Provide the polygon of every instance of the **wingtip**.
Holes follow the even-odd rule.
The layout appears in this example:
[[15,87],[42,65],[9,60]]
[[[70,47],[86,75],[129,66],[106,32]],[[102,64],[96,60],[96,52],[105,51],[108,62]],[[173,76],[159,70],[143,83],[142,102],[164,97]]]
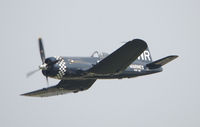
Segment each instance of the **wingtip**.
[[144,40],[140,39],[136,39],[138,38],[134,39],[133,38],[132,42],[137,43],[140,45],[142,45],[147,48],[148,46],[147,44]]
[[133,39],[133,41],[141,41],[146,42],[143,40],[138,38],[134,38],[136,39]]
[[31,95],[26,93],[24,94],[20,94],[20,96],[31,96]]
[[[125,43],[125,44],[130,43],[128,44],[134,43],[138,43],[136,44],[142,45],[147,48],[148,46],[146,42],[144,40],[136,38],[137,39],[134,39]],[[123,41],[122,43],[124,43]]]
[[177,58],[178,57],[180,56],[177,55],[172,55]]
[[175,59],[179,57],[178,55],[170,55],[170,57],[173,57]]
[[23,93],[25,94],[20,94],[20,96],[31,97],[39,97],[31,93]]

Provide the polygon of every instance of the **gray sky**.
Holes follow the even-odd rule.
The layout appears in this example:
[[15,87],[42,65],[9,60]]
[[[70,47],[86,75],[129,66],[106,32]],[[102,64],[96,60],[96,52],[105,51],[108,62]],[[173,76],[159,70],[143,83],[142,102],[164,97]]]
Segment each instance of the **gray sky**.
[[[80,127],[120,127],[124,126],[129,127],[186,127],[190,126],[195,127],[200,127],[200,87],[199,68],[200,62],[199,58],[200,26],[200,2],[197,0],[166,0],[102,0],[98,1],[90,0],[34,0],[30,1],[26,0],[0,0],[0,45],[1,71],[0,75],[1,79],[0,92],[0,126],[38,127],[43,126],[53,127],[57,126]],[[57,55],[66,56],[87,56],[91,55],[93,51],[98,50],[110,53],[122,45],[120,42],[140,38],[147,42],[154,60],[173,54],[179,55],[179,58],[164,67],[164,72],[156,74],[133,79],[113,80],[99,80],[87,91],[76,94],[71,94],[46,98],[32,98],[19,96],[19,94],[46,87],[45,78],[40,72],[27,79],[25,75],[29,71],[37,68],[41,63],[39,54],[37,41],[38,37],[42,37],[44,41],[46,56],[53,56]],[[50,79],[50,84],[55,85],[59,81]]]

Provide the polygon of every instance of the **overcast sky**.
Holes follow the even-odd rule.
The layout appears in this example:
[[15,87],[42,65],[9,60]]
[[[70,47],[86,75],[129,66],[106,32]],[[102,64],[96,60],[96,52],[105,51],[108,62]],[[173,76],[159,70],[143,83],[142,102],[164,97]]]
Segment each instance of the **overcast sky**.
[[[62,126],[73,127],[167,127],[200,127],[200,83],[199,70],[200,62],[199,58],[200,34],[200,4],[199,0],[107,0],[32,0],[0,0],[0,45],[1,71],[0,75],[1,79],[0,92],[0,126],[5,127],[48,127]],[[44,42],[46,56],[90,56],[93,51],[97,50],[111,53],[122,45],[122,41],[127,41],[137,38],[143,39],[148,43],[152,56],[154,60],[170,55],[179,55],[180,57],[174,61],[164,66],[164,71],[161,73],[137,78],[117,80],[98,80],[89,90],[75,94],[70,94],[46,98],[33,98],[20,96],[20,94],[45,87],[46,87],[45,77],[40,72],[27,79],[26,73],[37,68],[41,63],[37,41],[38,37],[42,37]],[[55,85],[60,81],[50,79],[50,85]]]

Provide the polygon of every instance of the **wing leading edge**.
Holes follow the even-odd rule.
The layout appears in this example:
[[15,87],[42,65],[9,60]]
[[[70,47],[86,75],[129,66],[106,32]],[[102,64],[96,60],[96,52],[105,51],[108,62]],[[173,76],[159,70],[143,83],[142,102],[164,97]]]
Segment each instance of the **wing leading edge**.
[[50,87],[41,89],[31,92],[23,94],[21,95],[25,96],[42,97],[47,97],[52,96],[65,94],[75,92],[73,93],[80,91],[86,90],[89,89],[96,80],[61,80],[57,85]]
[[147,47],[147,43],[142,40],[138,39],[134,39],[134,40],[128,42],[118,49],[95,65],[90,69],[89,68],[88,72],[102,75],[103,74],[113,74],[118,73],[126,69],[132,62],[136,60]]

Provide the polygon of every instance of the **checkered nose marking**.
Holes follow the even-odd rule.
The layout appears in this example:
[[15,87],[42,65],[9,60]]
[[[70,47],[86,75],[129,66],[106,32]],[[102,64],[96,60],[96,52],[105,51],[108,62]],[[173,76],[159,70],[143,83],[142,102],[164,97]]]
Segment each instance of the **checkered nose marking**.
[[54,57],[57,58],[55,59],[60,61],[57,63],[59,67],[58,75],[57,73],[56,78],[61,79],[66,73],[66,67],[67,69],[66,64],[63,58],[59,56]]

